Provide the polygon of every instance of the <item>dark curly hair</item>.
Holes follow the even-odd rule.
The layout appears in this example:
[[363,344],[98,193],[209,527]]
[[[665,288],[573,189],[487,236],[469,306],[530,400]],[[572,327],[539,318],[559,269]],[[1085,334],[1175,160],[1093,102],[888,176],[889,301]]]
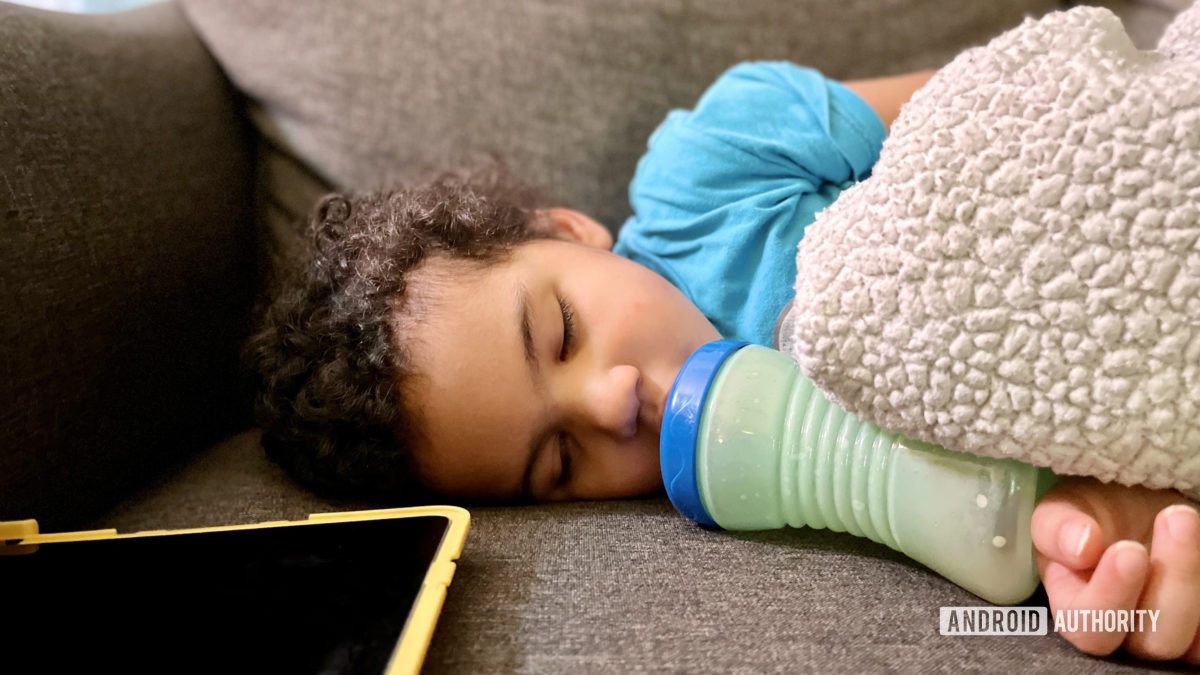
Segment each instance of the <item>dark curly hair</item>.
[[431,256],[446,256],[487,266],[506,259],[516,244],[550,235],[538,225],[537,209],[545,204],[539,192],[513,178],[501,165],[492,165],[477,169],[442,173],[406,187],[378,192],[335,194],[323,198],[313,213],[303,251],[276,280],[258,330],[247,342],[243,353],[257,386],[255,412],[267,454],[313,491],[328,497],[414,503],[431,496],[418,477],[412,450],[424,441],[416,406],[404,393],[413,372],[410,352],[392,327],[394,314],[412,309],[407,297],[409,272]]

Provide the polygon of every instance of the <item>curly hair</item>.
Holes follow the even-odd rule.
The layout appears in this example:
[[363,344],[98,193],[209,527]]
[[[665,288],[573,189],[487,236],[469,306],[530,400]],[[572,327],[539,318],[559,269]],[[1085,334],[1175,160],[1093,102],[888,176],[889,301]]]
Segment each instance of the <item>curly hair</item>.
[[380,192],[335,194],[323,198],[314,211],[301,257],[278,276],[258,329],[245,345],[244,356],[257,385],[255,413],[267,454],[311,490],[328,497],[414,503],[431,496],[417,474],[412,451],[424,438],[414,401],[406,400],[404,383],[414,375],[411,354],[393,326],[395,314],[408,311],[409,272],[432,256],[446,256],[488,266],[507,259],[516,244],[551,235],[538,225],[539,192],[513,178],[501,165],[490,165],[483,168],[443,173],[409,186]]

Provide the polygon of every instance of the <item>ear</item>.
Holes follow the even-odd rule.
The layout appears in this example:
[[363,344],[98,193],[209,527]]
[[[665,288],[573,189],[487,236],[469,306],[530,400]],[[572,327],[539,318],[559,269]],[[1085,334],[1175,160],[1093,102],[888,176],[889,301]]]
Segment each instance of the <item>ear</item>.
[[612,235],[605,227],[590,217],[576,210],[564,208],[548,208],[539,212],[549,228],[556,237],[574,241],[587,245],[608,250],[612,250],[614,242]]

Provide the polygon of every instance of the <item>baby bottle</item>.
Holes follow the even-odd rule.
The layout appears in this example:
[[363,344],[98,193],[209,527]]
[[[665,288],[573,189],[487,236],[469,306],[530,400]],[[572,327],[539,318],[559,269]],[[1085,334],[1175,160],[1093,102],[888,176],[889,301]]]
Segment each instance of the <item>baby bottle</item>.
[[830,402],[785,353],[743,342],[720,340],[705,344],[686,361],[669,394],[661,431],[661,469],[669,498],[680,512],[701,524],[731,530],[762,530],[787,526],[821,528],[863,536],[901,552],[984,599],[997,604],[1017,604],[1032,594],[1039,582],[1030,533],[1031,516],[1036,499],[1053,483],[1054,474],[1014,460],[985,458],[915,441],[862,421]]

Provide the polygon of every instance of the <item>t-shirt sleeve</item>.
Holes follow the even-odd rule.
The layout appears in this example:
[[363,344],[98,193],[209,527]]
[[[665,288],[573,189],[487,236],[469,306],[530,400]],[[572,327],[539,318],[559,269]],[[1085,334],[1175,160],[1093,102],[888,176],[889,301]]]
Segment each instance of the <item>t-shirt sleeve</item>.
[[726,337],[737,337],[768,344],[778,310],[788,301],[795,274],[795,247],[816,212],[828,205],[840,190],[867,176],[878,156],[886,131],[876,113],[851,90],[811,69],[784,62],[757,62],[738,65],[724,73],[702,96],[693,110],[673,110],[651,137],[629,189],[634,214],[622,228],[614,251],[657,270],[685,292]]

